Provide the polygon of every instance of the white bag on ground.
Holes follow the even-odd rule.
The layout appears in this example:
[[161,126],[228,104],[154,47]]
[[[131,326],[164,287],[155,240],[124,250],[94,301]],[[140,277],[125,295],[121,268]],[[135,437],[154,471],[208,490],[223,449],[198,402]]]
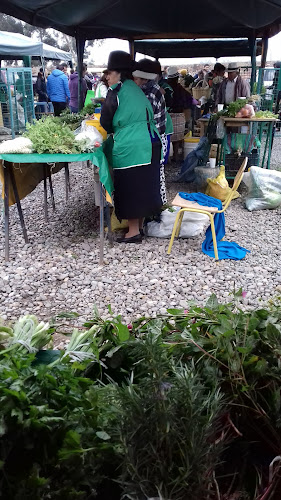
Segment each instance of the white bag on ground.
[[248,189],[248,194],[245,200],[246,208],[250,211],[269,209],[274,209],[281,205],[281,173],[280,171],[264,169],[259,167],[254,166],[250,168],[249,172],[245,173],[243,177],[243,181],[246,185]]
[[[163,211],[161,215],[161,221],[159,222],[153,221],[148,223],[146,227],[146,234],[151,237],[170,238],[172,233],[173,228],[177,213],[180,209],[180,207],[172,207]],[[207,215],[193,212],[185,212],[184,214],[180,232],[179,237],[183,238],[187,238],[196,236],[202,233],[205,227],[209,222],[209,218]]]

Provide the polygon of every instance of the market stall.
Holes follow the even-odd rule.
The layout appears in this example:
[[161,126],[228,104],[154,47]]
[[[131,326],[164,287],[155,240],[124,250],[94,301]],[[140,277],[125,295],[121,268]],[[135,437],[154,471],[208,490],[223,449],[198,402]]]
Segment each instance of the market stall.
[[[99,169],[99,176],[101,184],[106,190],[111,195],[113,187],[106,158],[101,147],[92,152],[81,154],[1,154],[0,158],[3,162],[3,167],[1,167],[3,172],[4,209],[5,227],[5,260],[9,261],[9,202],[10,186],[12,191],[17,207],[25,242],[28,243],[28,237],[26,229],[18,191],[18,187],[15,181],[14,171],[15,165],[19,165],[23,172],[25,164],[37,164],[38,169],[42,170],[47,165],[53,164],[66,163],[71,166],[72,162],[84,162],[89,161]],[[103,224],[104,218],[104,204],[100,202],[100,263],[103,263],[103,246],[104,228]]]
[[[238,169],[240,161],[237,166],[229,164],[230,157],[235,165],[235,152],[237,151],[237,158],[242,158],[246,156],[249,158],[249,165],[261,166],[270,169],[271,153],[274,127],[278,118],[263,117],[259,118],[254,117],[250,118],[221,117],[221,121],[223,125],[223,135],[217,156],[217,164],[221,163],[226,166],[226,172],[227,178],[234,178]],[[208,118],[202,118],[197,121],[200,125],[200,136],[205,136],[210,119]],[[263,136],[265,141],[261,159],[261,143]],[[256,154],[252,155],[253,149],[257,150]],[[239,140],[239,145],[235,146],[237,139]]]

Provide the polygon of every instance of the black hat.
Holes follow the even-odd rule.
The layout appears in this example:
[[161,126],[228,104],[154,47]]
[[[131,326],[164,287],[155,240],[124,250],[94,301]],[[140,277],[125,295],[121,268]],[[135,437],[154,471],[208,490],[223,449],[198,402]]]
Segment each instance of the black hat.
[[135,67],[135,63],[131,57],[130,54],[126,53],[127,52],[116,50],[118,51],[112,51],[109,55],[108,64],[108,68],[107,66],[108,71],[119,71],[129,70],[133,71]]
[[136,63],[136,68],[133,74],[133,76],[141,78],[148,80],[154,80],[157,76],[158,75],[158,71],[156,65],[156,61],[153,61],[149,59],[144,58],[144,59],[139,60],[137,64]]

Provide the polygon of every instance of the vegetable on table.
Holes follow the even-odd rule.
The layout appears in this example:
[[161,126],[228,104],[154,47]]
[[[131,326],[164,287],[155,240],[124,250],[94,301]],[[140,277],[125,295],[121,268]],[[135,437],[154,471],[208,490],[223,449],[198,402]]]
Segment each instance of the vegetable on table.
[[271,112],[272,111],[267,110],[265,111],[257,111],[255,116],[257,117],[255,118],[274,118],[278,119],[278,115]]
[[59,123],[57,120],[51,117],[42,118],[32,125],[27,125],[27,131],[24,136],[27,137],[32,141],[34,152],[41,154],[54,154],[58,153],[67,154],[79,153],[84,150],[79,142],[75,141],[75,137],[72,131],[67,125]]
[[32,153],[33,145],[30,139],[26,137],[17,137],[17,138],[10,140],[5,141],[0,144],[0,154],[28,154]]
[[255,112],[253,106],[249,104],[246,104],[241,110],[236,113],[236,118],[252,118],[254,115],[255,117]]

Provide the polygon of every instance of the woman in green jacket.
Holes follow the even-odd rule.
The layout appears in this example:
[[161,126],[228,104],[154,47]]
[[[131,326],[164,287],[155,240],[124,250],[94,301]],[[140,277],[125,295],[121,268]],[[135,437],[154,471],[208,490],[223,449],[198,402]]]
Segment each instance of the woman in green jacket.
[[128,243],[139,243],[143,240],[140,231],[144,217],[159,213],[161,207],[160,180],[161,142],[155,123],[152,107],[142,91],[132,80],[132,74],[135,64],[130,55],[122,51],[115,51],[110,54],[108,64],[108,76],[109,90],[102,109],[100,122],[107,132],[113,135],[113,147],[109,161],[113,168],[114,176],[114,202],[116,214],[119,220],[128,219],[129,230],[125,237],[116,241]]

